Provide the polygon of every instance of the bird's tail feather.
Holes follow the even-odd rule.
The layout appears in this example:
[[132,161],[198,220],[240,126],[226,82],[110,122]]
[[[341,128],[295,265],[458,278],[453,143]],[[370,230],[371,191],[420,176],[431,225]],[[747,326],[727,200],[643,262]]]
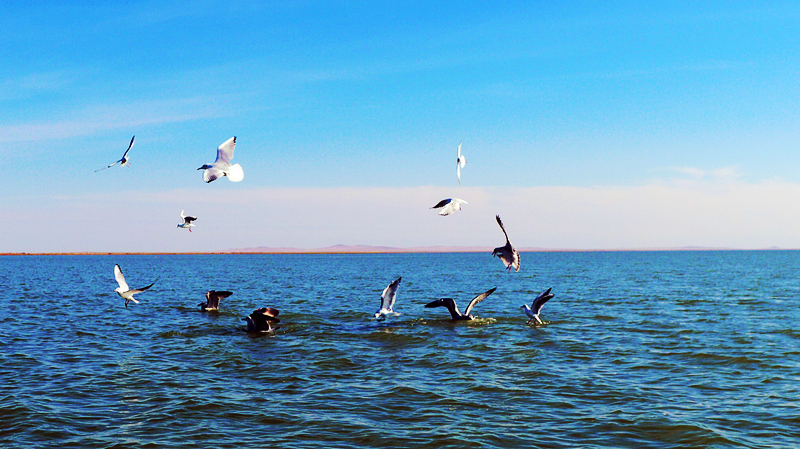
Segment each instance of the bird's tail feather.
[[234,182],[238,182],[242,181],[244,177],[243,170],[240,164],[236,164],[232,165],[229,169],[226,174],[230,181]]

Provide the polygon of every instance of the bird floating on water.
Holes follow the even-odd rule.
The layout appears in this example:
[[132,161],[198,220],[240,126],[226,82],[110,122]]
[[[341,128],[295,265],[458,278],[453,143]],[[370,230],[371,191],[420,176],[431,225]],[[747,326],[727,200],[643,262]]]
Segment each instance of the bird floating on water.
[[539,314],[544,304],[555,296],[551,292],[551,288],[548,288],[534,299],[530,307],[524,304],[520,306],[524,311],[524,313],[531,319],[525,324],[529,324],[535,320],[539,324],[543,324],[542,320],[539,318]]
[[279,313],[277,309],[269,308],[261,308],[254,311],[248,316],[241,319],[247,322],[247,332],[268,332],[273,330],[270,322],[280,322],[279,318],[276,318]]
[[226,176],[230,181],[235,182],[242,181],[244,176],[242,168],[240,164],[230,164],[233,158],[236,141],[236,135],[226,141],[218,147],[216,161],[212,164],[205,164],[197,169],[204,170],[203,175],[203,181],[209,183],[217,179],[222,176]]
[[125,299],[125,307],[127,308],[129,301],[133,301],[135,303],[140,303],[133,296],[133,295],[144,292],[154,285],[154,283],[142,288],[136,289],[130,289],[126,281],[119,265],[115,263],[114,272],[115,278],[119,285],[119,287],[114,290],[121,297]]
[[450,313],[453,320],[472,320],[475,318],[470,313],[474,306],[492,294],[496,289],[496,287],[478,295],[471,300],[467,306],[463,314],[459,310],[455,300],[451,298],[440,298],[425,305],[426,308],[440,307],[441,306],[446,307]]
[[495,248],[493,251],[492,255],[500,258],[508,270],[509,274],[512,267],[518,272],[520,268],[520,256],[518,251],[514,248],[509,239],[503,224],[498,214],[496,215],[496,219],[506,238],[506,242],[504,246]]
[[219,311],[219,303],[220,299],[226,298],[232,295],[232,292],[228,291],[220,291],[210,290],[205,295],[207,301],[203,303],[198,304],[201,311]]
[[181,213],[181,217],[184,221],[184,223],[177,225],[177,227],[187,229],[191,232],[192,232],[191,228],[195,226],[192,222],[196,220],[197,220],[197,218],[192,216],[188,216],[184,214],[184,210],[182,210]]
[[117,163],[121,163],[120,166],[129,166],[129,160],[127,157],[128,152],[129,152],[133,145],[134,145],[135,135],[134,135],[131,140],[129,146],[123,155],[122,158],[107,166],[97,170],[95,170],[95,172],[103,170],[111,167],[117,164]]
[[466,157],[463,155],[461,153],[462,142],[460,141],[458,148],[457,167],[457,174],[459,185],[460,187],[460,182],[461,168],[463,168],[466,164]]
[[431,209],[443,208],[438,214],[442,216],[446,216],[451,214],[461,209],[461,204],[468,204],[467,202],[461,199],[457,198],[450,198],[439,201],[435,206],[431,207]]
[[400,276],[398,279],[390,283],[383,291],[381,298],[381,307],[374,315],[374,319],[381,321],[385,320],[388,315],[398,316],[401,314],[392,310],[396,300],[396,293],[402,278]]

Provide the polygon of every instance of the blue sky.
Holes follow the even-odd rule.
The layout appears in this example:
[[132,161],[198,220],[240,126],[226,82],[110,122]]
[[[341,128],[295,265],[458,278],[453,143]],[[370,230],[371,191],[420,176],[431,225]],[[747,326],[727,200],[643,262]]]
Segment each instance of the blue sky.
[[[800,6],[793,2],[615,2],[401,2],[158,2],[127,4],[103,2],[47,3],[4,2],[0,7],[0,170],[0,201],[8,216],[0,224],[0,251],[196,251],[248,246],[318,247],[342,243],[402,246],[432,245],[499,246],[494,214],[501,214],[517,246],[561,248],[605,248],[665,246],[799,247],[800,133]],[[216,146],[236,134],[236,160],[245,168],[245,181],[236,184],[221,180],[205,186],[196,167],[214,160]],[[426,208],[451,195],[470,201],[460,213],[443,219]],[[461,139],[468,162],[459,189],[454,175],[455,149]],[[135,133],[130,167],[93,171],[118,159]],[[181,208],[199,217],[194,233],[174,229]]]

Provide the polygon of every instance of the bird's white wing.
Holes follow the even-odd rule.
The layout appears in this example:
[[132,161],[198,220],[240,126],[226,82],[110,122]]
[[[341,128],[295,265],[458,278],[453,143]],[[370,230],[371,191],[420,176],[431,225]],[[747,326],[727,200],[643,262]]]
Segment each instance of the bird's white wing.
[[461,209],[461,204],[469,204],[465,201],[457,198],[453,198],[447,205],[443,207],[439,214],[440,215],[445,216],[453,213]]
[[122,161],[120,160],[117,161],[107,166],[100,169],[95,170],[95,172],[97,172],[111,167],[115,165],[120,162]]
[[401,277],[389,284],[384,290],[381,297],[381,309],[392,310],[396,299],[396,293],[400,282],[402,278]]
[[130,289],[118,264],[115,264],[114,270],[114,274],[115,278],[119,285],[122,291],[127,291]]
[[131,140],[129,146],[123,155],[122,159],[125,159],[128,153],[134,144],[135,139],[135,135],[134,135]]
[[236,137],[234,136],[226,141],[218,147],[217,156],[215,163],[216,166],[220,161],[226,164],[230,164],[230,162],[233,158],[236,141]]
[[186,216],[185,215],[184,210],[182,210],[180,216],[182,217],[180,218],[185,220]]
[[457,160],[457,176],[459,185],[460,187],[460,176],[461,166],[459,162]]
[[469,315],[473,307],[477,304],[482,301],[493,293],[496,289],[496,287],[474,297],[467,306],[464,312],[464,315]]

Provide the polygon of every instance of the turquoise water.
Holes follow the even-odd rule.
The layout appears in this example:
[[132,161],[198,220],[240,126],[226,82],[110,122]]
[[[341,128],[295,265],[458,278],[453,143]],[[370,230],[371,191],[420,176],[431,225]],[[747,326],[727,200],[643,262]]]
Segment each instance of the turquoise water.
[[[800,280],[800,251],[750,251],[746,252],[645,252],[523,253],[521,272],[508,274],[490,254],[72,256],[0,256],[0,447],[209,447],[453,447],[630,448],[737,447],[800,447]],[[492,287],[498,291],[474,308],[475,321],[452,323],[444,308],[425,309],[424,304],[441,296],[456,297],[462,310],[471,297]],[[246,334],[242,317],[265,305],[281,310],[282,325],[274,335]],[[397,276],[403,277],[395,310],[403,314],[381,323],[369,320],[379,306],[380,292]],[[157,283],[126,310],[114,290],[113,265],[119,262],[132,288]],[[545,326],[528,326],[519,306],[549,286],[556,295],[541,311]],[[234,291],[217,313],[200,313],[198,305],[207,289]]]

